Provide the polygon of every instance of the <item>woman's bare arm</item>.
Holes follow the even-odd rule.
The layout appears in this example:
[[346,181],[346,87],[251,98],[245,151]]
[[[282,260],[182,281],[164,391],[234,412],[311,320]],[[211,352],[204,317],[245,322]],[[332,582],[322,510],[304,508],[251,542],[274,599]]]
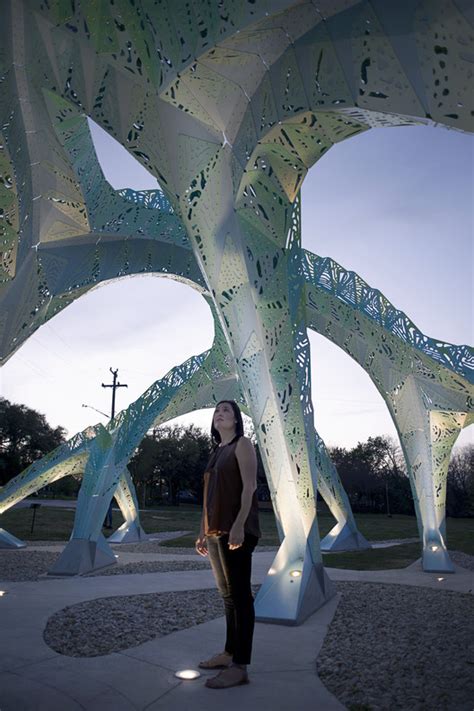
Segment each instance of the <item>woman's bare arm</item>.
[[208,553],[206,540],[205,533],[205,523],[206,491],[206,487],[204,487],[203,503],[201,516],[200,527],[199,535],[195,543],[195,549],[201,556],[205,557]]
[[239,467],[243,486],[241,497],[241,504],[240,509],[229,534],[229,549],[237,548],[243,543],[244,537],[244,525],[251,509],[253,495],[257,487],[257,460],[254,446],[249,439],[245,437],[241,437],[237,444],[235,452]]

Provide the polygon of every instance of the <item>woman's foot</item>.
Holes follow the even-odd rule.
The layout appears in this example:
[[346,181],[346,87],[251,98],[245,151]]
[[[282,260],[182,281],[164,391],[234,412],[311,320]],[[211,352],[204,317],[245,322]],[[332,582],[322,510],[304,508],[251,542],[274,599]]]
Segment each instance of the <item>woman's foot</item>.
[[201,668],[206,669],[224,669],[230,666],[232,662],[232,655],[224,651],[215,655],[209,659],[201,662],[197,665]]
[[209,688],[219,689],[226,688],[249,683],[248,675],[246,669],[234,665],[224,670],[216,676],[206,681],[205,686]]

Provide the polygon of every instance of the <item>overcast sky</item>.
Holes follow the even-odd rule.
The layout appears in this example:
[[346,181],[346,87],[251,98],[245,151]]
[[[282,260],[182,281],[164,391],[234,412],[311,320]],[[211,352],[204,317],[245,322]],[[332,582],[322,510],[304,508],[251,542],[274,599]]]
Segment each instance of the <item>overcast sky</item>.
[[[348,269],[358,272],[372,287],[379,288],[394,305],[405,312],[426,335],[456,344],[473,344],[473,334],[473,156],[473,136],[444,129],[423,127],[376,128],[335,146],[312,168],[302,188],[302,245],[322,256],[330,256]],[[150,384],[190,356],[206,350],[212,344],[213,324],[206,302],[190,287],[150,275],[124,278],[91,291],[38,330],[0,371],[4,396],[14,402],[23,403],[44,413],[51,425],[63,425],[70,436],[105,417],[81,405],[85,404],[110,413],[111,390],[102,388],[101,383],[111,383],[109,367],[118,368],[120,382],[129,384],[117,392],[117,412],[138,397]],[[311,333],[312,389],[316,428],[328,445],[352,446],[378,434],[396,434],[382,399],[365,372],[343,352],[321,336]],[[106,177],[114,188],[131,187],[137,189],[156,188],[157,182],[101,129],[94,128],[94,140]],[[211,413],[203,411],[179,419],[209,428]],[[459,445],[473,440],[473,427],[458,438]]]

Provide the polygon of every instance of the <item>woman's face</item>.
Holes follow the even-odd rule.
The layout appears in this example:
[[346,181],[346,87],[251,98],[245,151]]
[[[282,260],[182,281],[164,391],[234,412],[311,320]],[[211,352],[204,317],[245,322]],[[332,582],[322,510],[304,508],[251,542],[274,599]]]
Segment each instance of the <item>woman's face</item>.
[[214,426],[219,433],[223,431],[235,430],[236,423],[233,409],[230,403],[224,402],[218,404],[214,413],[213,420]]

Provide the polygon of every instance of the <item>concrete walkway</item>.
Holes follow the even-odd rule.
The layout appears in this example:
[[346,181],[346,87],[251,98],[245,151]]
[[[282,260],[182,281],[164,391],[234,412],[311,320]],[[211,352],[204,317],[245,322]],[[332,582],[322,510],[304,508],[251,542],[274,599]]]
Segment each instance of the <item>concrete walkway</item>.
[[[315,662],[338,603],[337,596],[299,627],[287,627],[257,623],[250,684],[229,690],[211,690],[204,687],[204,681],[211,672],[194,681],[180,681],[173,675],[178,669],[196,668],[197,662],[221,649],[224,635],[224,617],[150,641],[125,651],[95,658],[74,658],[57,654],[43,641],[43,631],[49,616],[66,606],[100,597],[186,590],[214,588],[214,581],[210,570],[61,579],[45,578],[37,582],[1,583],[0,588],[7,593],[0,597],[0,711],[73,711],[80,709],[103,711],[157,710],[168,711],[205,710],[252,711],[271,709],[275,711],[292,709],[330,711],[344,708],[326,689],[317,677]],[[460,592],[473,592],[474,573],[457,568],[455,575],[439,576],[423,573],[419,562],[407,569],[366,572],[326,569],[332,579],[382,582],[451,589]],[[122,552],[120,562],[196,559],[195,555],[186,556]],[[274,552],[261,552],[254,555],[253,583],[261,583],[274,557]]]

